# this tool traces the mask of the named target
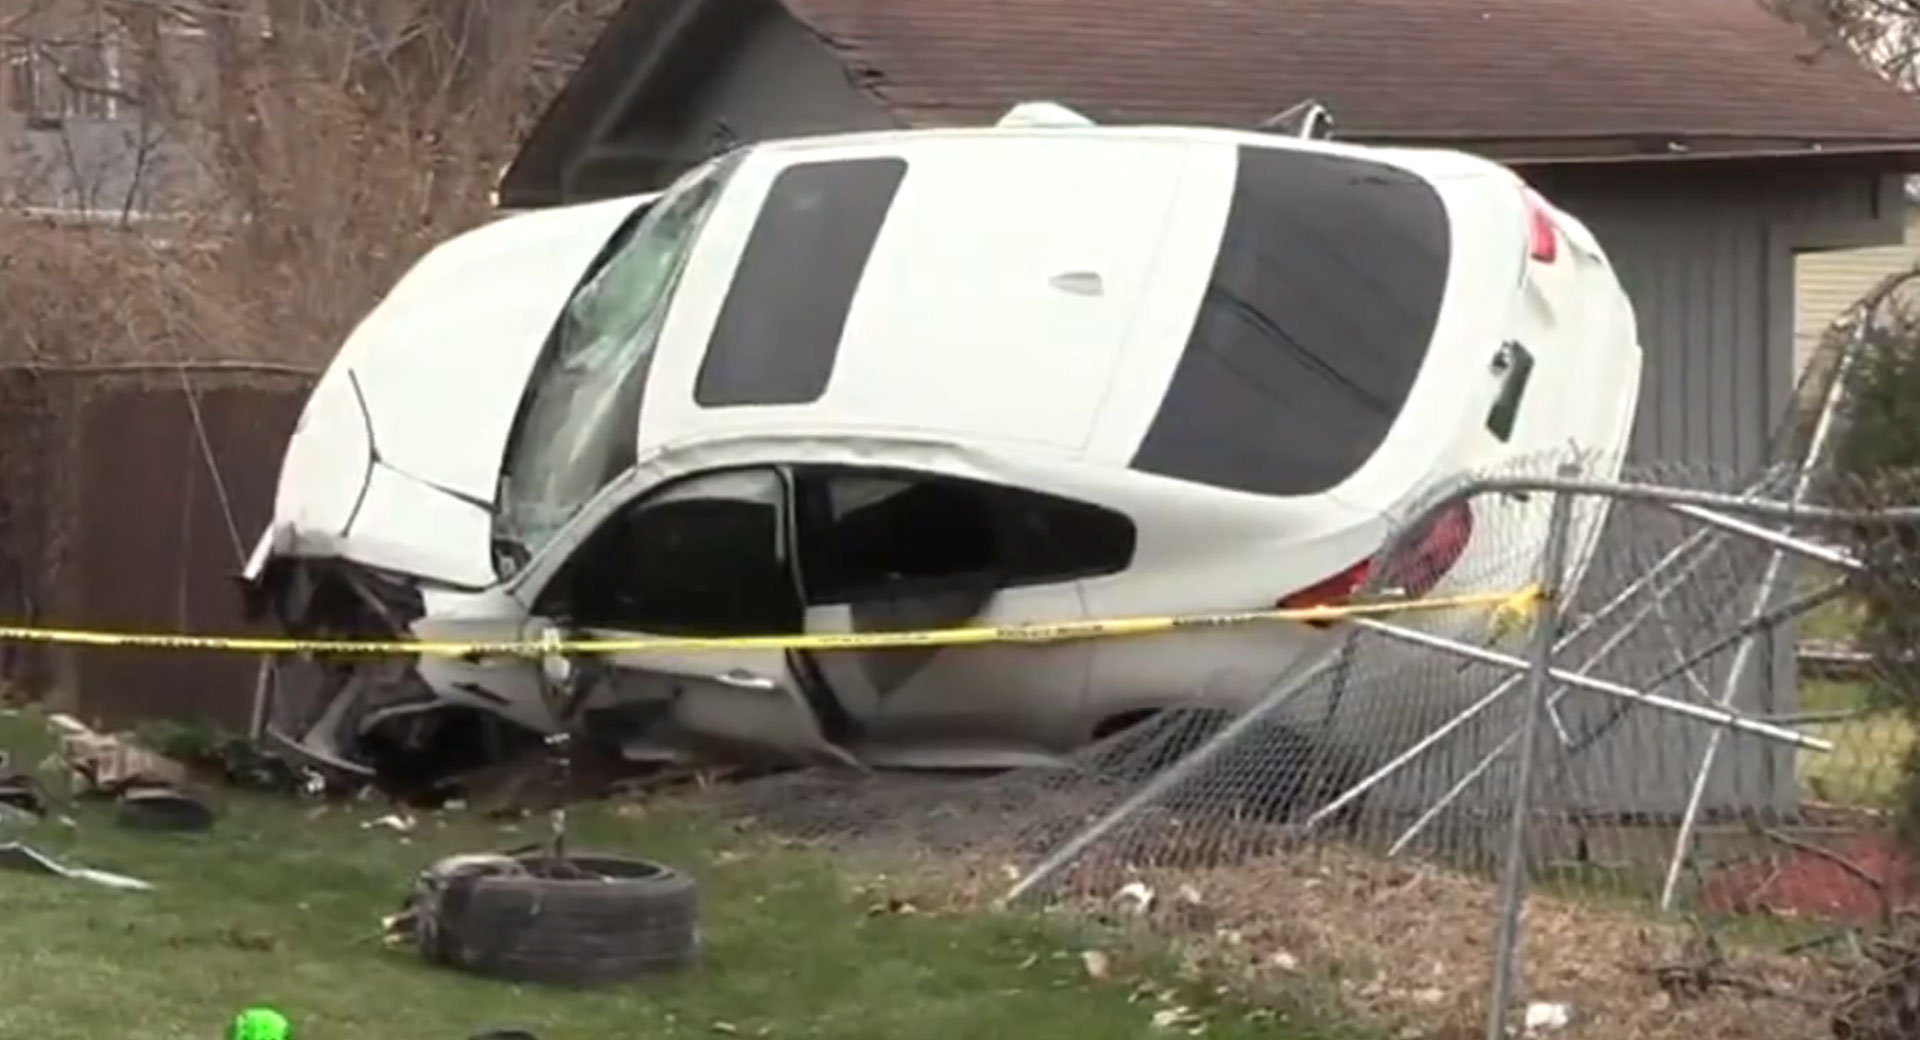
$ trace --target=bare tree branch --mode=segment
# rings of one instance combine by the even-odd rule
[[[25,159],[0,168],[0,203],[85,205],[74,220],[53,222],[0,211],[0,355],[45,364],[268,358],[310,365],[324,359],[401,271],[431,245],[488,217],[493,181],[520,136],[585,50],[616,0],[15,0],[0,17],[0,33],[37,57],[48,106],[114,106],[117,120],[83,119],[30,135]],[[102,67],[85,49],[110,42],[121,61]],[[124,136],[125,143],[103,156],[99,134]]]

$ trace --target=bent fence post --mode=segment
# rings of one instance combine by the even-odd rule
[[[1527,678],[1526,705],[1520,735],[1521,747],[1499,897],[1499,914],[1494,937],[1494,961],[1488,1013],[1487,1040],[1503,1040],[1516,979],[1519,955],[1521,910],[1526,897],[1526,847],[1532,783],[1546,711],[1555,639],[1564,607],[1562,590],[1571,520],[1572,493],[1563,491],[1554,496],[1540,572],[1541,608],[1535,615]],[[1570,480],[1576,474],[1564,466],[1559,475]]]
[[[1661,888],[1659,908],[1662,913],[1672,910],[1683,866],[1691,854],[1702,804],[1726,731],[1722,726],[1711,732],[1697,768]],[[1787,505],[1802,506],[1812,486],[1813,467],[1823,458],[1851,372],[1858,356],[1858,336],[1841,357],[1800,462],[1801,470],[1793,484]],[[1788,553],[1800,548],[1793,539],[1790,525],[1782,541],[1774,543],[1749,612],[1750,620],[1766,617],[1784,573]],[[1738,697],[1756,647],[1761,643],[1761,632],[1750,632],[1741,640],[1714,704],[1729,709]]]

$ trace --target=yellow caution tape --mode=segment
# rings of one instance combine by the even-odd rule
[[[1491,614],[1489,628],[1490,638],[1496,642],[1502,641],[1508,636],[1530,626],[1537,603],[1542,597],[1542,591],[1537,586],[1527,591],[1525,598],[1517,596],[1494,606]]]
[[[481,642],[406,640],[343,640],[141,633],[0,625],[0,643],[29,643],[105,648],[259,654],[322,654],[337,655],[471,657],[578,655],[742,649],[776,649],[822,651],[888,649],[1010,643],[1040,644],[1085,639],[1114,638],[1275,621],[1330,622],[1357,617],[1492,606],[1499,617],[1518,617],[1530,614],[1541,595],[1537,586],[1516,591],[1320,607],[955,628],[936,630],[737,637],[643,637],[600,639]]]

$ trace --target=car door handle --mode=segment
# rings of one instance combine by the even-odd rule
[[[709,676],[716,683],[734,688],[761,691],[771,691],[777,689],[778,684],[772,679],[747,670],[735,668]]]
[[[1492,361],[1492,372],[1501,379],[1500,390],[1487,415],[1485,424],[1488,431],[1501,441],[1506,442],[1511,438],[1518,411],[1535,364],[1533,355],[1525,346],[1516,341],[1510,341],[1502,345]]]

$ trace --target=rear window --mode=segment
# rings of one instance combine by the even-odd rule
[[[693,397],[703,407],[805,404],[820,398],[829,382],[852,301],[881,228],[908,167],[902,159],[885,157],[795,164],[778,174],[750,233],[696,378]]]
[[[1357,470],[1376,450],[1401,410],[1429,347],[1448,272],[1451,240],[1443,203],[1424,180],[1372,161],[1243,146],[1223,238],[1198,315],[1162,403],[1131,465],[1137,470],[1246,492],[1284,496],[1326,492]]]

